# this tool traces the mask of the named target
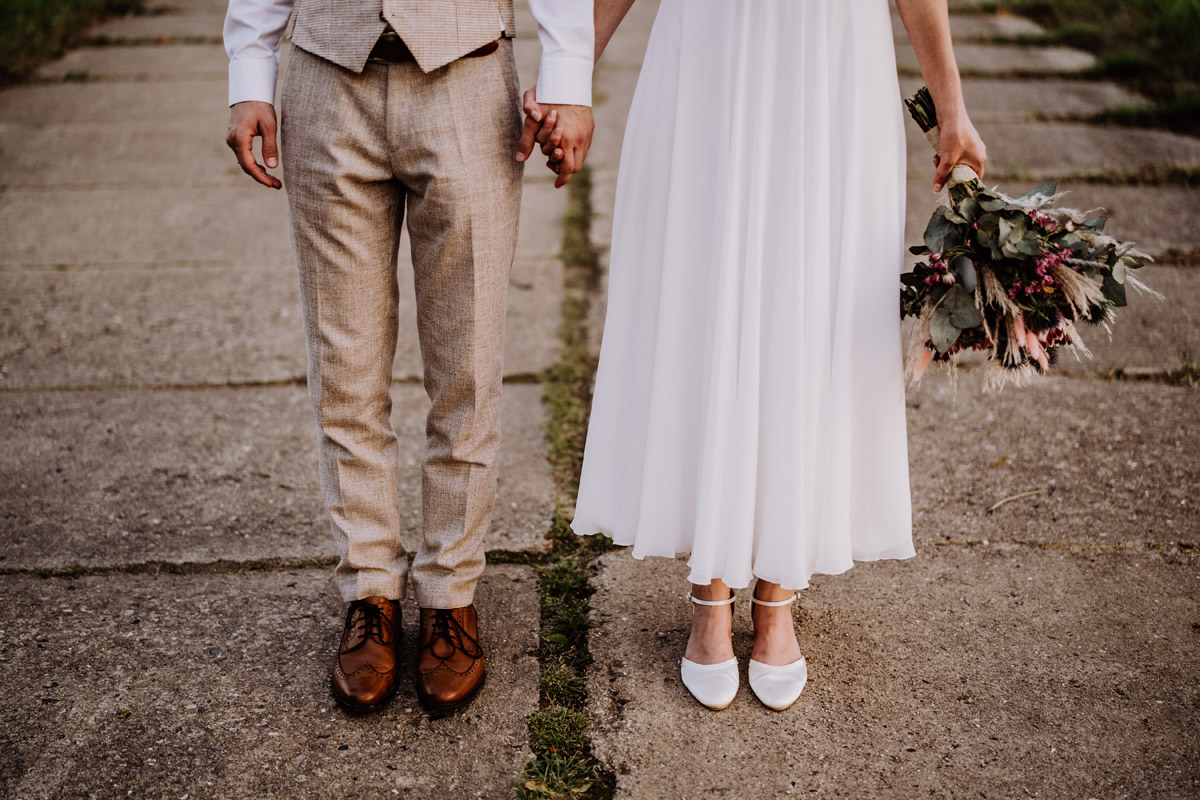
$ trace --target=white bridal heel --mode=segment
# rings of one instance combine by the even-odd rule
[[[726,661],[715,664],[698,664],[685,658],[681,659],[681,677],[685,686],[700,703],[713,710],[725,709],[734,699],[738,691],[739,679],[738,662],[736,656]],[[732,593],[728,600],[709,601],[697,599],[689,592],[685,597],[697,605],[708,606],[730,605],[736,600]]]
[[[757,698],[765,705],[774,710],[781,711],[791,706],[799,697],[807,681],[807,668],[805,659],[802,655],[798,660],[786,665],[768,665],[753,659],[749,660],[748,678],[751,689]],[[790,599],[773,602],[763,601],[751,596],[751,603],[769,607],[779,607],[789,605],[798,598],[794,592]]]

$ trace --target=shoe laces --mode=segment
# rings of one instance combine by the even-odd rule
[[[356,600],[351,603],[347,612],[342,650],[343,653],[351,652],[364,644],[369,640],[373,640],[382,645],[388,645],[392,642],[391,620],[385,616],[380,606],[363,600]]]
[[[443,660],[451,658],[456,650],[460,650],[470,658],[478,658],[482,656],[482,648],[477,639],[466,632],[456,616],[453,609],[433,609],[434,614],[430,641],[427,646],[432,654],[436,657]],[[444,641],[451,648],[449,653],[442,655],[438,653],[437,646],[440,641]]]

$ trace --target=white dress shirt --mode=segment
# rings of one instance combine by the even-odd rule
[[[591,96],[594,47],[593,0],[528,0],[539,27],[539,38],[542,49],[537,86],[538,102],[591,106]],[[229,77],[229,104],[253,100],[274,103],[276,82],[280,57],[280,42],[293,6],[293,0],[230,0],[223,33],[225,46],[230,58]]]

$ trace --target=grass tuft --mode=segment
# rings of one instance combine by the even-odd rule
[[[1116,113],[1109,119],[1118,123],[1159,126],[1185,133],[1200,134],[1200,116],[1195,113],[1200,104],[1200,2],[1196,0],[1000,0],[994,5],[998,10],[1030,17],[1048,29],[1041,43],[1059,43],[1094,52],[1099,62],[1089,75],[1121,81],[1151,99],[1154,109],[1140,109],[1136,114]]]

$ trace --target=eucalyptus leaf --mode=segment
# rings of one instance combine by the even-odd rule
[[[1010,205],[1003,198],[995,197],[993,198],[987,198],[980,201],[981,208],[985,211],[994,212],[1007,209]]]
[[[1036,232],[1030,231],[1017,245],[1017,250],[1023,254],[1035,257],[1042,255],[1042,250],[1040,238]]]
[[[955,224],[947,218],[947,209],[943,206],[939,206],[933,214],[925,231],[923,238],[925,245],[935,252],[943,251],[946,239],[955,231]]]
[[[961,285],[956,284],[948,291],[939,308],[947,310],[949,322],[959,329],[967,329],[976,327],[983,322],[983,316],[975,305],[972,295]]]
[[[968,292],[974,292],[977,284],[977,273],[971,259],[965,255],[959,255],[952,263],[952,269],[958,277],[961,286]]]
[[[931,340],[939,353],[945,353],[954,345],[960,334],[960,329],[953,324],[950,319],[950,313],[944,306],[940,306],[932,312],[929,320]]]
[[[1038,195],[1048,196],[1053,195],[1056,191],[1057,181],[1050,181],[1027,192],[1014,199],[1017,201],[1028,200]]]
[[[967,197],[957,204],[957,212],[968,222],[974,222],[983,214],[983,210],[979,203],[971,197]]]
[[[1096,231],[1103,231],[1105,225],[1108,220],[1108,216],[1100,216],[1082,223],[1083,226]]]
[[[1107,299],[1115,306],[1122,307],[1126,305],[1126,297],[1125,286],[1112,278],[1111,274],[1104,273],[1101,289],[1104,296]]]

